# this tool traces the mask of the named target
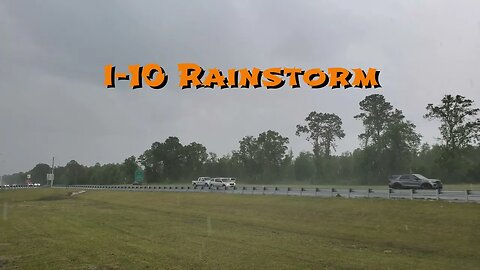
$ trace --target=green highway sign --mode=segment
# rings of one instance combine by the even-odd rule
[[[135,172],[134,178],[134,182],[137,183],[143,183],[144,181],[144,172],[141,168],[137,168]]]

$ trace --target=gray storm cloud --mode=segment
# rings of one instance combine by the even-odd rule
[[[127,156],[140,154],[155,141],[162,141],[169,136],[178,136],[183,143],[200,142],[213,152],[223,155],[238,147],[238,142],[242,137],[273,129],[290,138],[292,150],[296,153],[311,148],[305,140],[294,135],[296,127],[312,110],[337,113],[343,120],[346,138],[339,142],[338,152],[352,150],[359,146],[357,135],[363,130],[360,122],[352,118],[358,111],[358,102],[368,94],[381,93],[395,106],[403,110],[407,118],[415,123],[425,142],[433,143],[438,135],[437,123],[422,119],[427,103],[438,102],[446,93],[461,94],[480,102],[478,67],[480,60],[480,3],[476,1],[453,2],[449,1],[280,1],[118,1],[79,1],[75,3],[60,1],[7,1],[0,2],[0,174],[27,170],[40,162],[48,162],[54,154],[61,165],[73,159],[85,164],[120,162]],[[383,88],[375,90],[290,89],[286,86],[278,90],[253,89],[227,90],[194,89],[182,90],[177,87],[177,63],[194,62],[205,68],[217,67],[221,69],[251,67],[265,68],[279,66],[308,68],[317,67],[377,68],[381,70],[380,80]],[[127,82],[112,90],[103,87],[103,66],[111,63],[124,70],[130,64],[143,64],[151,62],[161,64],[170,76],[168,85],[162,90],[129,90]]]

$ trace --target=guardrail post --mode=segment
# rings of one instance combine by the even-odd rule
[[[351,194],[353,191],[352,187],[351,189],[350,187],[348,190],[348,198],[351,198]]]
[[[415,189],[410,189],[411,193],[410,191],[410,199],[413,200],[414,198]]]
[[[317,196],[317,193],[321,190],[319,188],[315,188],[315,196]]]
[[[335,188],[331,188],[331,196],[333,199],[334,195],[333,196],[334,192],[336,192]]]
[[[244,192],[246,189],[245,185],[243,188],[242,186],[242,190],[241,194],[244,194]]]
[[[390,187],[387,192],[388,192],[388,199],[392,198],[391,197],[392,190]]]
[[[252,188],[252,194],[254,194],[254,192],[256,189],[256,187],[254,185]]]
[[[471,192],[471,190],[466,190],[465,193],[467,203],[469,200],[469,196]]]
[[[289,191],[292,189],[289,187],[287,187],[287,191],[286,194],[289,195]]]
[[[262,195],[265,195],[266,188],[267,187],[263,186]]]
[[[439,200],[439,197],[440,191],[437,187],[436,192],[436,200]]]
[[[370,198],[370,193],[372,193],[372,189],[370,188],[368,188],[367,191],[367,197]]]
[[[301,186],[300,195],[301,197],[303,193],[303,191],[304,191],[306,190],[302,187]]]

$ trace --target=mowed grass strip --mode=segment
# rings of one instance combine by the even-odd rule
[[[0,191],[1,212],[0,229],[0,269],[374,269],[477,269],[480,265],[480,204],[374,199],[312,198],[289,196],[258,196],[209,193],[91,191],[72,197],[67,194],[72,190],[58,189]]]

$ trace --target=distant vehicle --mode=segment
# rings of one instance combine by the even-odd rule
[[[420,174],[406,174],[402,175],[394,175],[389,178],[389,187],[395,189],[403,189],[407,188],[416,189],[442,189],[443,187],[441,180],[435,179],[430,179]]]
[[[32,184],[36,187],[38,187],[42,185],[39,183],[36,183]]]
[[[218,177],[220,178],[215,178],[211,181],[210,186],[211,187],[235,187],[236,185],[235,178]]]
[[[199,186],[203,186],[207,187],[210,186],[212,179],[211,177],[198,177],[198,179],[192,181],[192,185],[195,187]]]

